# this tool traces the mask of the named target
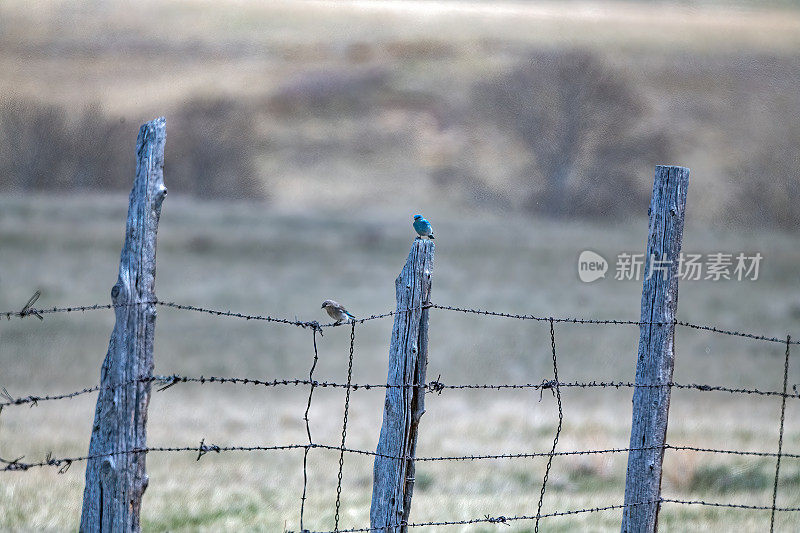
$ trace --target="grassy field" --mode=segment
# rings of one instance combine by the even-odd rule
[[[731,329],[800,337],[796,181],[800,68],[800,13],[797,2],[592,2],[374,1],[179,1],[107,2],[1,0],[0,10],[0,115],[29,100],[55,108],[29,137],[0,120],[0,183],[13,169],[23,178],[16,194],[0,194],[0,311],[17,309],[38,289],[41,307],[106,303],[117,272],[128,194],[43,196],[23,192],[45,155],[67,160],[59,171],[89,188],[112,172],[126,185],[136,127],[157,115],[168,116],[166,183],[169,189],[159,232],[157,294],[161,300],[300,320],[325,320],[320,301],[335,298],[361,317],[394,309],[394,282],[411,245],[410,215],[420,210],[435,224],[437,241],[432,299],[437,304],[541,315],[639,319],[641,282],[606,279],[584,285],[576,274],[577,255],[588,248],[611,260],[617,253],[644,251],[647,204],[611,187],[627,208],[596,223],[523,217],[525,200],[538,178],[529,167],[536,157],[513,132],[476,115],[475,87],[530,61],[533,54],[587,53],[637,96],[643,132],[664,131],[675,162],[692,168],[684,251],[698,253],[759,251],[765,256],[758,281],[681,282],[679,319]],[[146,458],[150,481],[142,506],[145,531],[298,531],[303,451],[207,454],[153,453]],[[184,384],[153,393],[147,434],[151,446],[304,444],[307,388]],[[314,356],[310,330],[158,308],[155,373],[276,379],[306,378]],[[557,421],[555,398],[532,391],[446,391],[428,396],[417,454],[427,456],[549,451]],[[107,310],[0,322],[0,386],[14,396],[67,392],[96,384],[115,316]],[[429,376],[445,383],[538,383],[553,376],[547,324],[434,310],[431,315]],[[535,513],[545,459],[420,463],[411,518],[417,522]],[[776,399],[677,389],[673,394],[668,440],[671,444],[771,452],[777,448],[780,403]],[[677,329],[675,382],[778,390],[782,383],[783,346],[682,328]],[[663,479],[664,497],[769,506],[775,466],[771,459],[669,450]],[[0,416],[0,458],[33,460],[86,454],[96,395],[3,410]],[[79,519],[85,464],[76,462],[63,476],[50,469],[0,473],[0,531],[74,531]],[[560,324],[555,327],[561,381],[633,380],[638,339],[637,327]],[[564,389],[564,424],[558,451],[628,447],[630,425],[630,389]],[[555,457],[543,513],[623,503],[626,454]],[[663,531],[755,531],[767,528],[769,512],[665,504],[659,519]],[[306,528],[332,530],[339,454],[315,449],[310,454]],[[367,322],[356,329],[354,383],[383,383],[392,318]],[[346,455],[340,528],[367,526],[372,477],[370,456]],[[352,392],[346,445],[372,451],[379,435],[383,390]],[[344,390],[316,389],[310,417],[314,442],[339,446]],[[350,330],[332,328],[320,339],[316,380],[345,381]],[[546,519],[542,531],[619,531],[621,510]],[[800,461],[783,461],[778,506],[800,506]],[[784,451],[800,454],[798,400],[788,401]],[[425,531],[534,531],[532,522],[430,528]],[[255,199],[261,191],[267,201],[203,202],[191,199],[193,180],[218,187],[205,196]],[[634,162],[636,181],[649,194],[654,161]],[[251,172],[261,187],[240,188],[220,175]],[[752,223],[773,210],[772,220],[790,230],[757,229]],[[795,530],[796,513],[778,514],[777,531]],[[315,84],[332,80],[332,95],[313,101]],[[800,367],[793,358],[788,385],[800,385]],[[61,112],[67,125],[58,131],[49,120]],[[450,182],[437,180],[444,168],[456,174]],[[603,134],[595,132],[581,142],[590,147]]]
[[[335,297],[361,316],[394,309],[394,283],[411,241],[409,213],[399,210],[336,212],[271,210],[252,203],[198,203],[172,194],[165,202],[159,235],[157,293],[162,300],[307,320],[322,320],[320,300]],[[643,250],[648,223],[641,217],[606,226],[511,217],[472,216],[431,206],[426,212],[438,231],[432,301],[441,304],[543,315],[638,319],[640,282],[605,279],[587,285],[578,280],[575,267],[579,252],[589,248],[606,256]],[[36,288],[42,291],[41,306],[105,303],[115,280],[127,201],[123,195],[88,198],[0,197],[0,310],[17,309]],[[143,502],[143,524],[146,531],[297,531],[302,478],[302,451],[208,454],[198,462],[194,454],[150,454],[146,460],[151,481]],[[186,384],[152,394],[147,440],[152,446],[247,445],[305,443],[303,418],[308,389]],[[678,315],[683,320],[780,336],[797,331],[800,297],[797,293],[798,236],[771,232],[709,232],[689,221],[685,235],[685,251],[762,251],[762,274],[757,282],[683,282]],[[293,327],[236,320],[159,308],[156,334],[155,373],[290,378],[306,376],[313,356],[310,332]],[[418,452],[422,456],[548,451],[557,420],[553,396],[536,392],[446,391],[428,397]],[[113,322],[113,313],[99,311],[0,323],[0,384],[13,396],[64,392],[96,384]],[[538,383],[552,376],[548,329],[543,324],[434,311],[431,317],[429,377],[448,383]],[[534,514],[545,460],[504,460],[419,464],[412,520],[458,520],[493,515]],[[673,394],[668,440],[671,444],[774,452],[780,405],[777,399],[681,390]],[[782,378],[782,346],[678,328],[675,381],[779,390]],[[768,459],[668,451],[663,484],[666,497],[769,506],[775,462]],[[95,395],[3,410],[0,420],[0,457],[39,460],[52,450],[54,456],[84,455],[88,447]],[[5,473],[0,484],[0,529],[20,531],[74,530],[80,514],[84,464],[76,463],[63,476],[50,469]],[[634,326],[561,325],[555,328],[561,380],[633,380],[638,329]],[[558,447],[561,451],[628,446],[630,389],[563,390],[564,428]],[[555,457],[543,513],[622,503],[626,455]],[[665,531],[764,530],[769,512],[672,505],[663,507],[660,522]],[[305,526],[313,530],[332,529],[338,456],[335,452],[313,451],[309,456],[309,490]],[[364,323],[356,328],[354,383],[384,382],[391,318]],[[341,528],[367,525],[372,471],[371,457],[345,456]],[[353,391],[346,444],[369,451],[377,445],[384,391]],[[315,442],[339,445],[344,391],[316,389],[310,416]],[[316,379],[344,381],[349,337],[347,328],[334,328],[320,339]],[[617,531],[622,512],[611,511],[546,519],[544,531]],[[788,458],[782,464],[779,505],[800,506],[800,464]],[[800,453],[800,417],[795,400],[789,400],[784,451]],[[495,531],[496,525],[432,528],[428,531]],[[779,531],[791,531],[795,514],[778,515]],[[800,383],[800,366],[792,364],[789,384]],[[508,531],[532,531],[533,524],[519,521]]]

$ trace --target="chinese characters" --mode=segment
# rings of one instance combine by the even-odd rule
[[[745,280],[754,281],[758,279],[760,266],[763,257],[760,252],[749,254],[743,252],[737,253],[714,252],[705,254],[687,253],[681,253],[676,265],[679,278],[683,280],[707,280],[711,281],[728,280]],[[646,280],[656,276],[660,276],[665,279],[669,270],[673,265],[673,261],[660,258],[653,255],[646,261],[645,254],[620,253],[617,257],[614,280],[641,280],[644,275]]]

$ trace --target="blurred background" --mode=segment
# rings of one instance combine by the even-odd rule
[[[125,191],[130,184],[131,141],[140,123],[160,114],[171,121],[167,168],[171,193],[214,199],[252,199],[295,208],[403,205],[422,201],[461,208],[604,219],[640,213],[650,191],[653,162],[678,162],[694,170],[691,219],[792,229],[798,225],[797,147],[800,137],[800,25],[795,2],[689,1],[676,4],[661,2],[303,2],[145,2],[135,9],[123,1],[20,2],[5,0],[0,19],[0,94],[0,188],[3,192],[62,191]]]
[[[541,315],[639,319],[641,281],[603,279],[588,285],[577,280],[577,257],[588,248],[606,257],[644,252],[654,165],[664,163],[691,167],[684,251],[764,254],[758,281],[681,281],[679,319],[781,337],[800,334],[800,154],[800,1],[560,2],[342,1],[41,1],[0,1],[0,311],[19,309],[35,290],[42,290],[41,307],[106,303],[116,278],[139,125],[161,114],[167,117],[165,182],[169,190],[159,229],[157,293],[161,300],[322,322],[321,300],[334,297],[359,317],[394,309],[394,284],[412,240],[411,215],[423,212],[438,236],[432,298],[435,303]],[[303,453],[204,456],[148,455],[150,482],[143,505],[143,526],[148,531],[297,530]],[[306,392],[184,385],[153,394],[148,432],[152,445],[263,445],[304,443]],[[313,355],[310,332],[268,324],[240,323],[159,308],[155,372],[276,378],[306,378]],[[430,396],[421,428],[420,455],[548,451],[556,428],[555,401],[548,393],[452,391]],[[0,322],[0,384],[14,396],[65,392],[96,384],[115,316],[109,311]],[[552,377],[548,326],[432,311],[429,377],[447,383],[537,383]],[[412,519],[420,521],[534,513],[545,461],[526,460],[419,466]],[[774,452],[780,405],[774,400],[678,390],[673,393],[669,443]],[[675,381],[776,390],[782,385],[783,346],[678,329]],[[669,451],[663,485],[668,496],[769,506],[775,465],[770,460]],[[85,455],[96,399],[90,395],[31,408],[6,408],[0,417],[0,458]],[[0,530],[74,530],[80,513],[84,466],[77,463],[61,477],[52,470],[5,473],[0,488]],[[556,329],[562,380],[633,380],[638,328],[561,325]],[[565,390],[562,451],[628,446],[630,390]],[[626,457],[620,455],[555,458],[543,513],[622,503]],[[659,524],[668,531],[762,530],[770,517],[761,511],[665,506]],[[338,455],[314,450],[305,527],[331,530]],[[354,382],[384,382],[391,318],[357,327]],[[371,459],[347,455],[342,527],[366,526],[372,478]],[[382,391],[353,392],[348,446],[374,450],[380,426]],[[344,391],[319,391],[310,414],[315,441],[338,446]],[[316,379],[345,380],[349,332],[337,327],[322,337]],[[621,511],[551,519],[545,531],[617,531]],[[800,506],[800,463],[782,464],[779,505]],[[800,412],[789,401],[784,451],[800,453]],[[792,513],[777,517],[787,532],[797,521]],[[788,384],[800,384],[800,365],[793,365]],[[514,524],[510,531],[531,531],[531,524]],[[441,531],[485,531],[476,526]]]

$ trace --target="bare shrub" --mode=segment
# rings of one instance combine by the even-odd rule
[[[0,191],[129,190],[135,170],[134,149],[138,126],[109,117],[97,106],[89,106],[71,119],[62,108],[33,101],[8,100],[0,103]],[[191,100],[170,117],[170,130],[166,153],[167,183],[171,190],[203,197],[219,198],[258,197],[263,196],[263,189],[255,176],[254,161],[260,147],[252,112],[232,99]]]
[[[389,78],[388,72],[382,68],[371,67],[362,69],[348,70],[323,70],[303,73],[279,89],[269,98],[268,108],[277,115],[308,114],[332,116],[358,115],[371,111],[375,103],[375,99],[387,85]]]
[[[0,190],[23,191],[33,191],[50,189],[61,185],[64,153],[70,138],[65,114],[63,110],[55,106],[40,104],[30,101],[5,101],[0,108]]]
[[[526,173],[528,196],[524,204],[531,210],[554,216],[601,216],[630,211],[646,205],[649,190],[636,179],[643,169],[651,170],[654,164],[665,162],[670,150],[667,135],[646,125],[647,109],[632,82],[588,52],[571,51],[567,52],[546,52],[535,54],[524,64],[493,80],[477,84],[473,92],[473,98],[481,119],[491,121],[516,136],[529,151],[531,160]]]
[[[0,104],[0,190],[21,191],[37,191],[83,189],[115,189],[130,185],[134,159],[130,146],[131,128],[116,120],[108,120],[97,106],[89,106],[71,120],[62,108],[29,100],[9,100]]]
[[[787,128],[772,132],[767,142],[741,164],[729,170],[736,191],[725,213],[729,222],[780,228],[796,231],[800,226],[800,124],[793,122]]]
[[[129,190],[135,169],[135,155],[133,149],[138,125],[107,117],[98,105],[86,107],[71,127],[71,138],[69,144],[69,155],[65,154],[64,178],[71,189]]]
[[[251,198],[264,197],[264,189],[256,174],[255,159],[261,147],[252,108],[231,98],[200,98],[188,102],[179,109],[170,122],[166,155],[165,172],[169,173],[169,186],[196,196],[207,198]]]

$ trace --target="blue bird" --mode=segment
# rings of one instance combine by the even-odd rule
[[[420,237],[427,237],[430,239],[434,239],[433,231],[430,223],[420,214],[416,214],[413,218],[414,218],[413,227]]]

